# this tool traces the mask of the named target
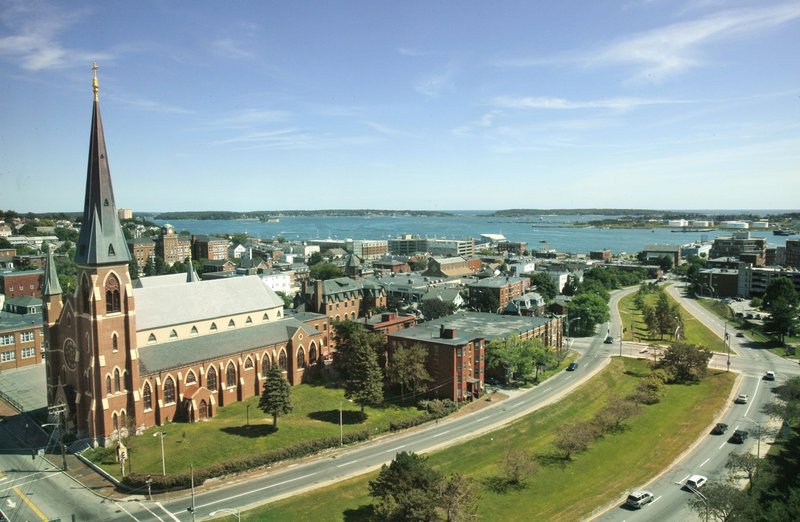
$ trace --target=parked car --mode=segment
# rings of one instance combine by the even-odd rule
[[[741,338],[745,337],[744,336],[743,332],[737,332],[736,335],[736,337]]]
[[[728,425],[724,423],[717,423],[712,430],[711,433],[716,435],[720,435],[724,434],[727,430],[728,429]]]
[[[578,363],[576,362],[572,362],[567,366],[566,371],[573,371],[577,369],[578,367]]]
[[[746,440],[748,436],[748,432],[743,430],[735,430],[729,439],[729,443],[742,444]]]
[[[739,394],[735,400],[735,403],[740,404],[746,404],[748,401],[748,395],[744,394]]]
[[[611,336],[607,336],[604,341],[605,344],[613,344],[614,340],[615,339]]]
[[[691,475],[687,480],[684,487],[692,490],[696,490],[702,487],[708,481],[707,477],[700,475]]]
[[[636,509],[640,509],[645,505],[653,501],[654,500],[654,496],[652,492],[640,490],[631,492],[626,500],[626,505]]]
[[[773,381],[775,380],[775,375],[774,371],[767,371],[763,378],[764,380]]]

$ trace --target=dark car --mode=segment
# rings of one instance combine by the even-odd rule
[[[573,371],[577,369],[578,367],[578,363],[576,362],[572,362],[567,366],[566,371]]]
[[[737,332],[736,335],[736,337],[740,338],[744,337],[744,334],[741,332]]]
[[[735,430],[729,439],[729,442],[737,444],[742,444],[746,440],[748,436],[748,432],[743,430]]]
[[[727,430],[728,429],[728,425],[724,423],[717,423],[712,430],[711,433],[716,435],[720,435],[724,434]]]
[[[614,341],[613,337],[611,336],[607,336],[604,341],[605,344],[612,344]]]

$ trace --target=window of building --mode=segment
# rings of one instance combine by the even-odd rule
[[[172,329],[170,333],[170,339],[177,339],[178,337],[178,335],[175,329]]]
[[[208,370],[207,376],[206,378],[207,388],[212,391],[217,391],[217,374],[214,366],[210,366]]]
[[[230,361],[226,369],[226,383],[227,387],[231,388],[236,386],[236,371],[235,366]]]
[[[115,333],[113,334],[112,335],[112,349],[114,352],[118,351],[118,337],[116,333]]]
[[[245,361],[244,364],[244,368],[247,369],[252,369],[254,366],[252,359],[252,358],[248,356]]]
[[[249,315],[246,319],[245,323],[248,324],[252,324],[253,321],[252,320],[250,316]]]
[[[148,338],[148,344],[151,344],[156,342],[156,336],[152,333],[151,333]]]
[[[217,326],[215,322],[212,322],[211,326],[210,327],[210,331],[217,331]]]
[[[123,390],[128,391],[126,390],[132,389],[132,384],[130,378],[130,376],[127,371],[123,371],[122,375],[123,379],[122,386],[123,384]]]
[[[306,367],[305,352],[304,350],[301,346],[298,350],[297,355],[297,367],[298,369]]]
[[[230,319],[228,324],[228,328],[232,328],[235,327],[235,323],[233,319]]]
[[[11,351],[7,351],[0,353],[0,362],[5,362],[14,361],[16,358],[16,352],[13,350],[9,350]]]
[[[186,385],[190,384],[195,384],[197,381],[196,376],[194,372],[190,370],[187,374],[185,380]]]
[[[112,376],[108,375],[106,377],[106,394],[109,395],[112,393],[111,382],[111,377]]]
[[[262,318],[262,320],[267,321],[268,319],[268,314],[265,312]]]
[[[35,356],[35,351],[36,353],[35,347],[29,347],[25,348],[22,348],[21,353],[21,357],[22,359],[31,358]]]
[[[309,364],[315,364],[317,361],[317,352],[316,348],[314,344],[311,344],[309,351]]]
[[[116,392],[120,392],[121,390],[121,382],[119,369],[115,369],[114,374],[114,391]]]
[[[3,334],[5,335],[0,335],[0,346],[6,346],[13,345],[15,342],[15,338],[14,334]]]
[[[282,317],[282,313],[281,310],[278,310],[276,315],[278,319],[279,318]]]
[[[91,296],[92,292],[88,281],[88,277],[84,276],[82,280],[81,301],[82,299],[82,311],[85,313],[91,313]]]
[[[114,432],[119,430],[119,420],[118,415],[116,412],[112,415],[113,428]]]
[[[126,428],[127,426],[127,417],[125,411],[121,411],[123,412],[120,412],[120,425],[122,428]]]
[[[165,381],[164,388],[164,404],[171,404],[175,403],[175,386],[174,381],[171,376],[168,376]]]
[[[282,371],[286,371],[287,369],[287,356],[285,350],[281,349],[280,353],[279,354],[279,362],[278,360],[279,367]]]
[[[22,332],[20,336],[20,341],[23,342],[29,342],[34,341],[35,337],[35,335],[34,331],[29,331],[25,332]]]
[[[268,354],[264,354],[264,355],[261,362],[261,370],[262,378],[265,378],[269,372],[271,366],[271,362]]]
[[[194,336],[198,335],[198,330],[196,326],[193,326],[190,333],[193,337]]]
[[[120,285],[119,281],[115,275],[111,274],[108,278],[105,285],[106,305],[106,313],[113,313],[120,312],[121,308],[120,297]]]

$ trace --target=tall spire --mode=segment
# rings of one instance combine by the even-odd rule
[[[75,261],[80,265],[96,265],[130,263],[131,257],[119,221],[115,205],[99,104],[99,86],[97,78],[97,65],[93,63],[93,87],[94,99],[86,183],[84,208]]]
[[[54,249],[52,245],[48,245],[48,255],[42,292],[43,296],[50,296],[59,295],[63,293],[62,289],[59,282],[56,270],[54,255]]]

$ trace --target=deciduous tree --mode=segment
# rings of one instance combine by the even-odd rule
[[[259,402],[259,407],[264,413],[272,415],[273,419],[273,429],[277,430],[277,420],[280,415],[290,413],[293,409],[291,403],[291,391],[289,383],[283,376],[282,371],[278,365],[273,365],[268,374],[264,386]]]
[[[551,301],[558,295],[559,290],[553,278],[546,272],[537,272],[530,276],[531,286],[535,288],[535,291],[541,295],[546,301]]]
[[[479,504],[479,496],[477,487],[473,479],[461,474],[455,474],[445,481],[440,481],[440,485],[438,491],[439,501],[439,505],[446,521],[451,522],[475,520],[477,517],[477,511]]]
[[[594,333],[595,325],[608,321],[610,316],[608,303],[602,297],[592,294],[586,294],[582,293],[574,297],[570,305],[570,316],[582,318],[578,324],[578,332],[582,335],[590,335]]]
[[[341,268],[333,264],[324,262],[320,262],[310,267],[309,272],[311,278],[318,280],[327,280],[342,277],[344,274]]]
[[[505,453],[502,463],[502,469],[506,482],[510,485],[521,487],[525,485],[526,481],[531,477],[538,473],[538,467],[532,456],[523,450],[511,450]]]
[[[427,370],[426,362],[428,353],[422,345],[416,344],[411,346],[400,346],[395,349],[390,358],[390,363],[387,368],[388,377],[391,382],[400,385],[401,391],[401,401],[404,401],[404,392],[406,388],[411,389],[413,394],[424,392],[427,388],[427,383],[432,380]]]
[[[702,347],[691,344],[678,342],[667,348],[664,352],[662,359],[658,362],[658,367],[667,371],[670,376],[670,381],[678,383],[684,383],[696,381],[705,376],[709,362],[713,356],[712,352]]]
[[[591,443],[598,437],[600,433],[596,424],[590,421],[579,421],[564,425],[557,429],[554,445],[564,453],[564,457],[569,460],[574,454],[586,451]]]
[[[447,303],[438,298],[424,299],[419,307],[426,321],[437,319],[454,313],[456,309],[455,303]]]

